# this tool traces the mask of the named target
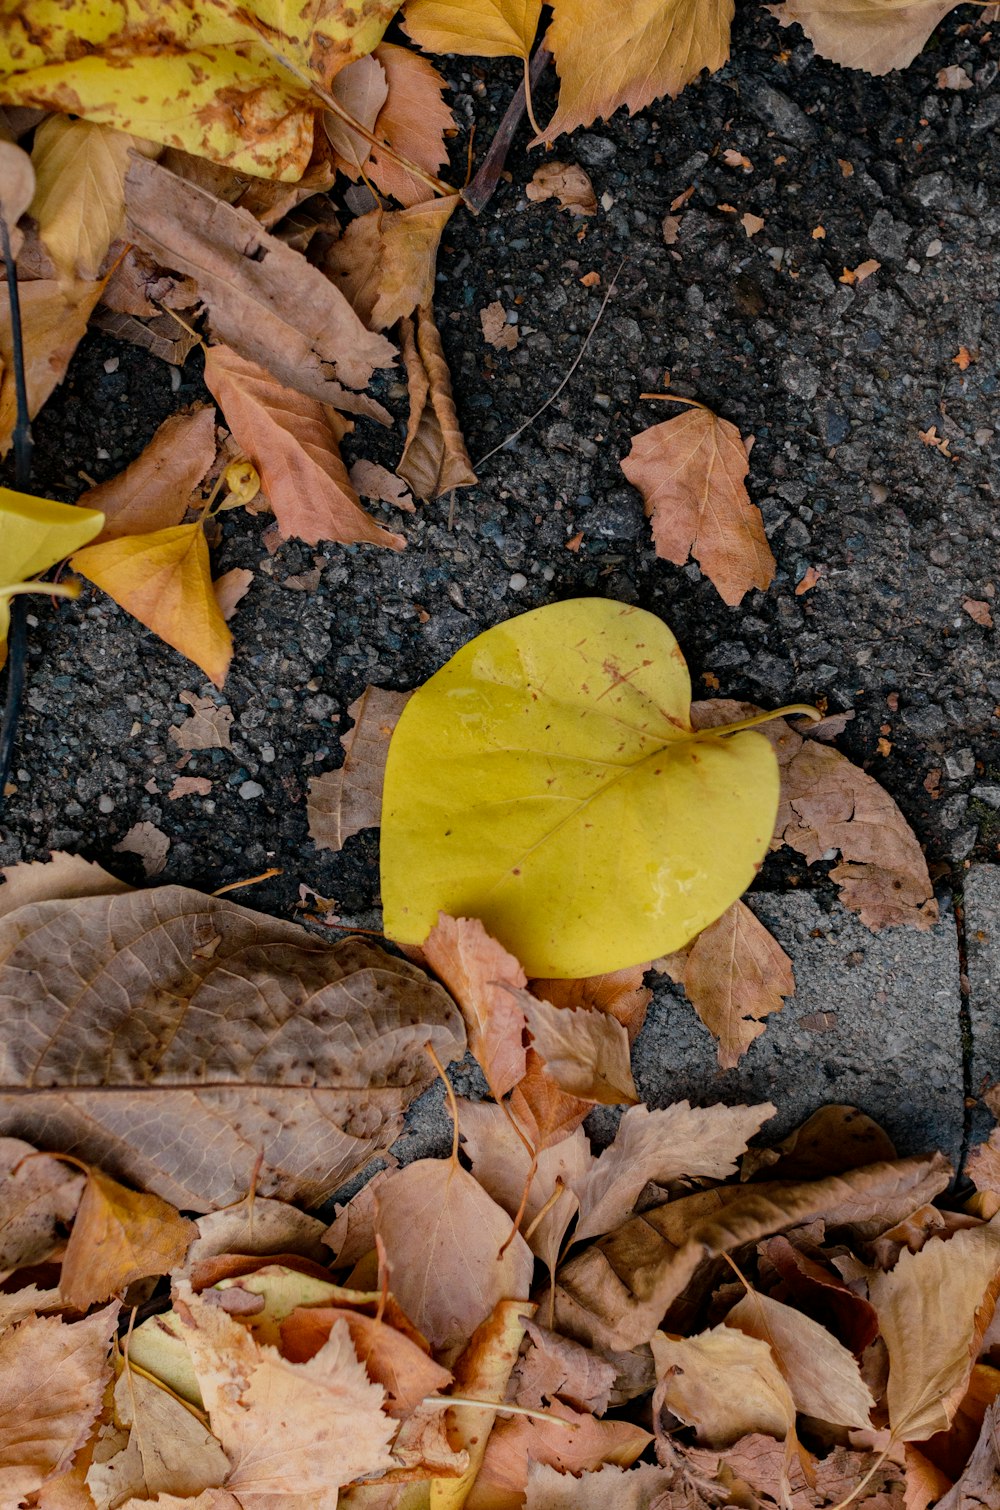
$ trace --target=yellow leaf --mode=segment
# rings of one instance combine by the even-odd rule
[[[31,156],[36,175],[36,189],[30,212],[38,223],[39,234],[61,277],[95,279],[111,243],[120,233],[124,222],[124,181],[130,149],[136,145],[135,138],[105,126],[97,126],[80,119],[51,116],[38,127]]]
[[[30,580],[91,540],[103,527],[104,515],[99,511],[67,505],[17,492],[7,488],[0,488],[0,528],[3,538],[3,568],[0,577],[0,664],[3,663],[9,620],[9,599],[16,592],[31,591]]]
[[[717,1448],[730,1446],[744,1436],[756,1432],[784,1441],[794,1433],[796,1405],[767,1343],[723,1324],[688,1338],[674,1338],[657,1331],[651,1342],[659,1387],[654,1399],[654,1410],[667,1410],[685,1425],[695,1428],[697,1443]]]
[[[194,6],[175,0],[151,7],[146,0],[119,0],[114,4],[25,0],[0,37],[0,100],[71,113],[265,177],[294,182],[306,169],[312,150],[317,99],[308,86],[314,81],[326,90],[340,68],[373,50],[400,0],[253,0]]]
[[[409,0],[404,11],[403,26],[410,37],[425,51],[478,56],[529,56],[537,29],[541,8],[541,0]]]
[[[177,526],[142,536],[123,537],[85,548],[74,555],[70,564],[172,647],[196,663],[216,685],[222,687],[232,653],[232,638],[213,593],[208,549],[201,523]]]
[[[553,19],[545,37],[545,46],[553,53],[561,84],[557,112],[535,145],[581,125],[590,125],[599,117],[607,119],[624,104],[632,115],[665,94],[675,97],[706,68],[714,72],[727,61],[734,0],[635,0],[610,7],[601,0],[553,0]]]
[[[75,1218],[61,1272],[60,1291],[67,1304],[80,1311],[121,1292],[136,1279],[167,1273],[180,1264],[197,1233],[194,1223],[180,1217],[176,1209],[158,1196],[132,1191],[97,1169],[89,1169],[86,1187]]]
[[[725,911],[753,879],[773,831],[779,783],[777,762],[768,741],[753,732],[693,731],[690,724],[690,681],[684,659],[669,628],[650,613],[599,599],[577,599],[532,611],[486,632],[461,649],[406,705],[390,745],[383,802],[382,889],[386,933],[401,942],[422,943],[441,912],[475,918],[521,961],[529,977],[575,978],[621,968],[675,951]]]

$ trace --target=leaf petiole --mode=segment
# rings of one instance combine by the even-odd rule
[[[476,1407],[487,1409],[499,1414],[512,1414],[533,1418],[560,1425],[570,1430],[577,1430],[581,1422],[568,1421],[556,1415],[537,1409],[520,1406],[506,1401],[499,1402],[458,1395],[446,1396],[431,1395],[423,1398],[421,1404],[431,1406],[439,1405],[446,1408],[458,1405]]]
[[[806,704],[794,704],[782,707],[776,710],[762,712],[749,718],[727,725],[697,731],[696,737],[700,739],[716,736],[721,737],[752,728],[776,719],[789,716],[804,716],[815,722],[821,721],[822,715],[816,707]]]
[[[28,581],[0,586],[0,600],[28,594],[38,594],[67,599],[76,599],[80,596],[81,586],[78,580],[72,579],[66,582]]]

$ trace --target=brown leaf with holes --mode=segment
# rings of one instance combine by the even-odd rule
[[[408,512],[415,512],[414,502],[404,482],[395,474],[380,464],[361,458],[351,465],[349,474],[352,485],[360,496],[380,500],[392,506]]]
[[[0,1138],[0,1271],[12,1271],[44,1262],[59,1245],[79,1205],[83,1187],[83,1175],[60,1161],[37,1155],[32,1145],[15,1138]]]
[[[380,823],[383,780],[390,739],[396,724],[411,694],[368,686],[359,698],[348,706],[348,716],[354,720],[353,727],[340,737],[345,755],[342,767],[309,779],[307,810],[310,836],[318,848],[339,851],[347,838],[367,828],[378,827]]]
[[[397,470],[418,499],[430,500],[459,487],[473,486],[476,480],[459,426],[452,394],[450,375],[431,307],[418,308],[415,317],[400,321],[399,335],[409,391],[410,412],[403,454]]]
[[[234,716],[230,707],[226,704],[218,705],[213,699],[196,695],[187,690],[179,692],[179,700],[191,709],[191,715],[180,725],[170,726],[169,737],[183,750],[199,750],[216,748],[231,749],[230,732]]]
[[[436,973],[458,1003],[467,1026],[470,1050],[480,1064],[492,1094],[498,1101],[524,1077],[526,1067],[524,1039],[525,1015],[515,993],[527,984],[521,964],[487,933],[479,919],[453,919],[443,913],[422,946],[426,963]]]
[[[430,306],[433,296],[437,256],[442,232],[461,198],[457,195],[431,199],[397,211],[375,209],[356,218],[329,250],[323,266],[370,331],[387,329],[420,306]]]
[[[121,1293],[136,1279],[168,1273],[181,1264],[198,1231],[192,1222],[180,1217],[176,1209],[158,1196],[132,1191],[95,1168],[89,1169],[85,1188],[76,1216],[61,1269],[60,1290],[67,1303],[77,1310],[85,1311],[95,1304]]]
[[[552,160],[537,168],[525,190],[527,198],[534,202],[542,202],[556,197],[560,207],[575,216],[590,216],[597,212],[597,201],[591,181],[584,169],[578,165]]]
[[[283,535],[296,537],[312,544],[331,539],[342,543],[371,543],[400,551],[406,545],[403,537],[385,530],[364,512],[340,455],[337,438],[322,401],[298,392],[275,379],[269,371],[224,346],[213,346],[206,351],[205,382],[219,403],[234,438],[256,468]]]
[[[419,969],[355,938],[327,947],[296,926],[178,886],[24,906],[0,920],[0,993],[9,1004],[0,1034],[0,1131],[76,1155],[185,1209],[202,1210],[240,1200],[254,1182],[260,1194],[315,1203],[392,1142],[400,1129],[403,1109],[436,1074],[423,1048],[429,1040],[444,1063],[464,1052],[464,1034],[455,1005]],[[30,1041],[21,1028],[30,1019]]]
[[[97,509],[105,513],[105,524],[93,544],[127,535],[144,534],[181,524],[193,492],[215,459],[215,411],[211,405],[200,405],[168,417],[139,456],[115,477],[84,492],[76,502],[85,507]]]
[[[760,511],[749,499],[744,482],[749,466],[746,448],[736,426],[698,405],[633,437],[631,453],[620,464],[627,478],[642,494],[647,516],[651,518],[654,543],[657,555],[681,567],[692,555],[728,605],[736,607],[751,588],[767,589],[777,568],[766,537]]]
[[[793,994],[795,986],[791,960],[771,934],[742,901],[737,901],[714,923],[702,931],[686,950],[669,957],[660,965],[685,992],[705,1026],[717,1040],[720,1070],[734,1067],[765,1028],[764,1018],[783,1007],[784,998]]]
[[[641,1030],[653,992],[642,984],[648,966],[637,965],[598,976],[572,980],[538,978],[529,982],[529,989],[533,995],[563,1009],[583,1008],[602,1011],[615,1018],[625,1027],[632,1045]]]

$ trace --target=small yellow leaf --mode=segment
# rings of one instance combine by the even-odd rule
[[[511,55],[526,58],[530,55],[541,11],[541,0],[409,0],[403,16],[404,30],[425,51],[487,57]]]
[[[172,647],[196,663],[217,686],[222,687],[232,653],[232,638],[213,593],[208,548],[200,522],[161,530],[148,535],[119,538],[76,552],[70,564]]]
[[[63,504],[0,487],[0,529],[4,541],[2,573],[0,577],[0,664],[3,663],[9,619],[9,599],[14,591],[26,591],[30,580],[91,540],[103,527],[104,515],[99,511]]]
[[[30,213],[38,223],[39,234],[61,277],[96,279],[111,242],[120,234],[124,223],[124,181],[130,150],[136,143],[134,137],[105,126],[94,125],[81,119],[51,116],[38,127],[31,155],[37,182]]]
[[[89,1169],[86,1187],[76,1216],[61,1271],[60,1291],[67,1304],[82,1311],[121,1292],[136,1279],[168,1272],[180,1264],[198,1232],[193,1222],[180,1217],[176,1209],[158,1196],[132,1191],[97,1169]]]
[[[500,625],[468,643],[409,700],[390,743],[383,802],[382,885],[386,934],[402,942],[422,944],[440,913],[476,918],[522,963],[529,977],[579,978],[640,963],[677,949],[724,912],[753,879],[773,831],[779,787],[777,762],[768,741],[753,732],[692,731],[690,720],[690,680],[681,652],[668,627],[650,613],[601,599],[579,599],[547,606]]]

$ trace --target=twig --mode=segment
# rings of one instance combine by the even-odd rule
[[[4,260],[9,301],[16,400],[16,421],[13,433],[15,465],[15,485],[19,491],[26,491],[30,476],[32,456],[32,440],[24,364],[23,337],[16,272],[6,217],[0,209],[0,249]],[[26,605],[23,598],[15,597],[11,600],[8,639],[8,669],[7,692],[0,728],[0,813],[3,808],[7,783],[12,763],[16,731],[26,678],[27,654]]]
[[[465,203],[474,214],[480,214],[496,190],[514,136],[527,109],[528,88],[534,88],[553,56],[544,46],[539,46],[526,70],[526,77],[518,87],[502,119],[475,177],[462,194]]]
[[[473,469],[478,472],[484,463],[518,437],[543,414],[559,396],[570,380],[580,363],[601,320],[619,278],[628,260],[624,258],[610,282],[599,310],[574,360],[558,386],[536,411],[517,428],[483,456],[473,463]]]

